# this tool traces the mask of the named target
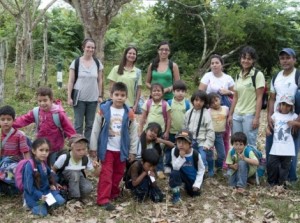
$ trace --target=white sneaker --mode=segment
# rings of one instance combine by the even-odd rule
[[[172,170],[170,167],[165,167],[164,170],[165,175],[166,174],[170,174]]]

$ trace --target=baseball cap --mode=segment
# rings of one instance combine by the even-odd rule
[[[284,94],[283,97],[282,95],[279,101],[279,103],[285,102],[285,103],[293,106],[294,104],[294,97],[288,94]]]
[[[296,55],[295,51],[291,48],[284,48],[280,51],[279,55],[283,54],[284,53],[285,53],[291,56],[296,57]]]
[[[83,135],[79,134],[74,134],[76,135],[71,136],[69,140],[68,146],[71,147],[72,144],[77,142],[82,141],[80,140],[87,142],[85,143],[89,143],[89,142]]]
[[[175,136],[175,139],[182,138],[183,138],[189,142],[191,143],[192,141],[192,133],[186,129],[182,129],[182,130],[178,132]]]

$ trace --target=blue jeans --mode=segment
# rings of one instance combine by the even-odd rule
[[[258,128],[254,129],[252,128],[252,124],[254,117],[254,115],[246,114],[248,115],[238,115],[234,113],[233,115],[233,119],[232,134],[236,133],[237,132],[242,132],[246,134],[248,144],[252,145],[252,146],[256,147],[256,143],[257,139]]]
[[[216,132],[215,135],[215,140],[214,145],[217,151],[217,155],[216,166],[217,168],[221,168],[223,167],[223,163],[225,159],[225,147],[223,139],[223,133],[220,133]]]
[[[245,188],[247,184],[248,174],[249,167],[247,163],[243,160],[239,160],[238,163],[238,169],[230,176],[229,181],[229,185],[235,187]]]
[[[90,141],[91,132],[92,130],[93,124],[95,117],[96,110],[98,103],[97,101],[91,102],[82,101],[78,101],[77,105],[73,107],[74,111],[74,117],[75,121],[74,123],[75,129],[78,134],[83,134],[83,123],[85,122],[84,136]]]
[[[42,203],[44,204],[41,204],[37,206],[35,206],[31,209],[32,213],[32,214],[42,216],[46,216],[48,213],[48,207],[49,207],[46,203]],[[53,195],[56,201],[57,202],[53,204],[52,207],[55,208],[64,204],[65,203],[65,199],[58,193],[54,193],[52,192]]]
[[[300,130],[298,130],[298,131],[293,137],[295,148],[295,156],[292,157],[291,165],[290,168],[288,178],[289,181],[297,181],[298,177],[297,176],[297,164],[300,142]],[[272,134],[270,136],[266,136],[266,143],[265,147],[267,163],[268,165],[269,157],[269,153],[270,153],[273,142],[273,131]]]
[[[214,171],[214,167],[213,152],[212,150],[205,150],[204,151],[203,146],[199,146],[198,151],[199,152],[204,165],[208,168],[209,174],[210,172],[213,176]]]

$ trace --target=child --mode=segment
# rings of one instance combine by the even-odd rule
[[[111,200],[116,199],[120,193],[119,184],[123,176],[127,159],[131,162],[135,159],[137,148],[137,125],[134,119],[134,113],[125,103],[127,96],[127,88],[125,84],[117,81],[112,87],[111,92],[111,100],[109,100],[100,104],[100,110],[97,114],[93,126],[90,145],[91,152],[91,156],[96,157],[96,150],[98,157],[101,161],[101,169],[99,179],[97,194],[97,204],[106,210],[111,211],[115,209],[115,206],[111,204]]]
[[[88,141],[83,135],[77,134],[70,138],[69,144],[71,148],[70,153],[60,155],[54,164],[53,169],[56,173],[61,173],[63,179],[68,185],[68,199],[75,199],[83,202],[84,197],[92,191],[93,187],[92,183],[87,179],[85,174],[85,170],[94,171],[95,176],[99,176],[100,169],[99,168],[99,163],[95,161],[91,162],[87,155]]]
[[[58,186],[55,182],[54,177],[51,172],[50,168],[46,164],[47,160],[50,150],[50,142],[45,138],[38,138],[33,142],[31,151],[32,153],[33,167],[31,162],[27,162],[24,167],[23,176],[22,180],[24,187],[24,196],[26,203],[31,210],[34,215],[45,216],[48,214],[48,208],[47,199],[52,194],[56,202],[51,206],[56,207],[65,204],[65,199],[60,195],[58,190]]]
[[[192,197],[200,195],[200,190],[203,180],[205,169],[203,162],[200,155],[197,151],[192,148],[192,143],[193,137],[191,132],[183,128],[175,137],[177,147],[172,149],[172,163],[173,169],[170,174],[169,185],[171,188],[173,194],[172,199],[173,205],[181,201],[180,194],[180,187],[182,183],[185,183],[185,190],[187,191],[188,195]]]
[[[216,165],[217,171],[222,169],[224,160],[225,160],[225,147],[223,137],[223,135],[226,130],[226,123],[229,112],[229,108],[226,106],[221,106],[221,97],[219,94],[215,93],[209,93],[208,96],[208,103],[210,107],[210,112],[213,126],[215,133],[215,140],[214,145],[217,151],[217,156]],[[209,176],[213,176],[214,172],[213,168],[212,170],[209,170]]]
[[[161,202],[164,196],[159,188],[156,183],[155,178],[155,167],[158,163],[160,157],[156,149],[148,149],[143,151],[142,156],[142,160],[137,161],[132,164],[127,173],[125,181],[126,188],[131,190],[136,200],[140,202],[144,201],[148,195],[153,202]]]
[[[234,147],[227,153],[226,163],[231,170],[233,171],[229,179],[229,185],[237,189],[237,192],[243,193],[247,184],[247,180],[251,177],[255,176],[257,168],[259,162],[256,156],[249,146],[247,146],[247,139],[246,135],[242,132],[237,132],[231,136],[231,143]],[[250,150],[247,156],[246,154],[246,150]]]
[[[187,90],[187,88],[185,84],[182,80],[178,80],[173,83],[173,90],[174,98],[167,101],[171,108],[171,126],[170,130],[169,139],[171,142],[175,143],[175,135],[181,130],[183,122],[184,122],[184,117],[185,113],[189,110],[191,106],[189,100],[185,99],[185,95]],[[165,151],[165,167],[164,172],[166,173],[170,173],[172,168],[171,163],[171,149],[174,147],[168,147]]]
[[[167,102],[163,100],[164,90],[163,86],[161,84],[155,83],[151,85],[150,93],[151,97],[151,98],[146,101],[142,107],[143,110],[139,128],[139,135],[141,135],[142,131],[146,129],[145,126],[146,126],[151,122],[157,122],[160,126],[161,124],[163,134],[161,138],[168,139],[169,135],[170,127],[171,124],[170,107]],[[159,163],[157,167],[157,173],[160,179],[166,178],[163,172],[163,157],[162,155]]]
[[[280,99],[275,112],[271,117],[273,121],[274,125],[273,143],[270,151],[268,160],[267,164],[267,168],[268,182],[270,186],[279,185],[284,185],[287,180],[291,163],[292,157],[295,156],[295,146],[293,141],[293,137],[291,131],[292,127],[296,126],[300,126],[297,121],[293,121],[298,117],[294,112],[294,97],[285,93]],[[267,128],[267,135],[271,135],[271,131],[269,125]]]
[[[214,165],[213,158],[213,152],[210,148],[214,146],[215,135],[211,118],[210,114],[206,108],[207,104],[207,94],[203,91],[199,90],[194,92],[191,98],[191,101],[193,105],[193,108],[186,112],[184,120],[183,128],[188,129],[193,135],[193,148],[199,151],[202,159],[205,166],[208,166],[209,171],[213,170]]]
[[[141,153],[142,155],[144,151],[148,149],[155,149],[158,153],[160,156],[162,153],[162,149],[165,145],[171,148],[173,148],[175,144],[167,140],[160,138],[162,134],[162,130],[160,125],[159,124],[155,122],[150,122],[147,127],[142,133],[140,136],[140,141],[138,144],[137,155],[137,159],[141,158]]]
[[[36,136],[37,138],[44,137],[50,141],[51,145],[51,150],[48,159],[50,165],[53,165],[57,157],[57,152],[63,148],[64,144],[64,136],[68,137],[68,138],[76,133],[71,123],[63,109],[61,105],[54,103],[53,97],[53,93],[51,89],[47,87],[42,87],[38,89],[36,94],[39,108],[38,113],[38,120]],[[26,126],[32,123],[35,123],[35,119],[34,110],[28,111],[28,113],[17,118],[14,124],[14,128],[21,128]],[[56,125],[53,114],[58,114],[61,128]]]
[[[15,186],[14,175],[14,171],[18,163],[22,159],[30,159],[29,148],[26,141],[26,136],[20,131],[13,128],[12,126],[15,119],[15,111],[13,107],[9,106],[4,106],[0,108],[0,121],[1,133],[0,156],[0,193],[11,194],[19,193]]]

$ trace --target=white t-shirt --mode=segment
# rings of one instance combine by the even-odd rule
[[[114,151],[120,151],[120,147],[121,147],[120,143],[121,139],[121,132],[123,116],[125,111],[124,108],[118,109],[111,106],[110,108],[111,116],[109,127],[109,131],[108,140],[107,150]]]
[[[201,82],[202,83],[208,86],[206,92],[209,93],[213,92],[217,94],[220,89],[220,88],[229,89],[229,88],[234,86],[234,81],[232,77],[224,73],[222,73],[222,76],[218,77],[215,76],[212,72],[208,72],[202,77]]]
[[[271,92],[276,94],[276,97],[274,107],[274,112],[276,111],[278,103],[279,102],[281,97],[285,94],[290,94],[288,95],[294,96],[296,93],[298,87],[295,82],[295,77],[296,69],[294,69],[292,73],[290,75],[286,76],[283,75],[283,71],[280,71],[277,76],[273,86],[273,81],[271,81],[271,88],[270,90]]]
[[[282,114],[277,111],[272,115],[272,119],[274,122],[274,131],[273,144],[270,153],[271,155],[286,156],[295,156],[295,148],[293,138],[291,132],[291,127],[288,126],[287,123],[289,121],[295,120],[297,117],[296,113]]]
[[[68,164],[65,168],[65,170],[83,170],[81,169],[93,170],[94,168],[91,160],[88,157],[88,162],[87,166],[82,166],[82,160],[78,161],[80,162],[75,162],[72,157],[72,154],[71,156]],[[64,155],[59,156],[57,160],[55,161],[54,166],[54,167],[58,169],[62,168],[63,165],[67,157],[67,154],[62,154]]]

